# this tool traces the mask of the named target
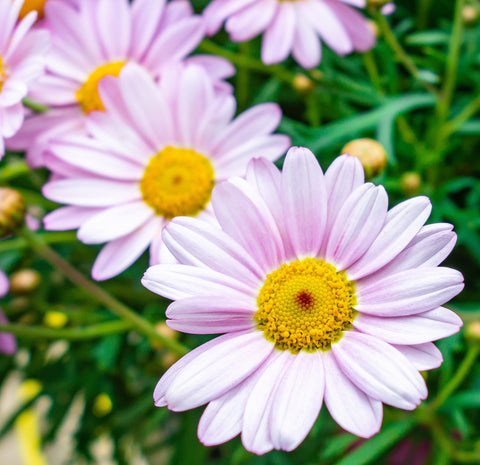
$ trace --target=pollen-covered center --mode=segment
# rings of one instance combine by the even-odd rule
[[[353,308],[356,302],[354,285],[347,278],[344,272],[338,272],[334,266],[322,260],[311,258],[307,258],[284,264],[268,275],[257,299],[258,309],[254,316],[258,329],[262,330],[267,340],[273,342],[278,349],[297,353],[302,350],[310,352],[318,350],[329,350],[332,344],[340,339],[343,331],[351,329],[356,312]]]
[[[155,210],[158,215],[168,218],[172,218],[176,216],[194,216],[205,208],[210,200],[212,190],[214,186],[214,171],[209,159],[191,149],[177,148],[169,146],[165,148],[151,159],[145,170],[140,186],[144,201]]]
[[[44,6],[47,0],[25,0],[23,4],[19,13],[19,18],[21,19],[25,17],[26,15],[32,11],[37,11],[38,15],[38,19],[39,19],[43,18],[44,14]]]
[[[114,62],[108,63],[99,67],[89,75],[87,79],[81,87],[76,92],[76,98],[83,111],[87,114],[93,111],[104,111],[105,109],[100,97],[98,90],[98,85],[101,79],[109,75],[117,77],[126,62],[122,61],[120,62]]]

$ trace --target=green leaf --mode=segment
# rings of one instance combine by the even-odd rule
[[[415,424],[413,417],[408,419],[397,423],[391,424],[386,427],[378,434],[364,443],[347,456],[340,460],[336,465],[365,465],[371,463],[384,452],[408,433],[412,429]]]

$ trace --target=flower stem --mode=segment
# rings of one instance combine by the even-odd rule
[[[184,355],[189,349],[179,342],[174,341],[159,333],[154,326],[125,305],[117,300],[103,289],[88,279],[78,271],[33,233],[25,228],[23,233],[25,238],[33,249],[53,266],[58,269],[75,284],[82,288],[104,305],[113,313],[125,321],[131,324],[131,326],[143,334],[179,355]]]
[[[450,135],[454,133],[467,121],[477,113],[480,109],[480,94],[466,105],[460,113],[454,118],[444,125],[446,135]]]
[[[0,325],[0,332],[7,332],[15,335],[19,337],[32,338],[62,339],[73,340],[81,340],[95,338],[125,332],[133,327],[129,322],[118,320],[84,327],[57,329],[41,327],[37,327],[19,324],[14,324]]]
[[[41,240],[43,242],[48,244],[57,243],[67,243],[74,242],[77,240],[74,232],[70,231],[63,231],[59,232],[38,233],[37,235]],[[21,237],[12,238],[0,241],[0,253],[7,251],[14,250],[21,250],[27,248],[29,244],[25,238]]]
[[[6,182],[14,178],[21,176],[25,174],[30,173],[31,170],[25,162],[26,161],[20,160],[22,161],[17,161],[9,164],[2,168],[0,175],[0,182]]]
[[[477,358],[480,353],[480,344],[472,344],[469,348],[465,357],[458,368],[457,372],[443,388],[434,400],[430,404],[428,408],[432,412],[436,411],[461,384],[469,373]]]
[[[403,48],[393,32],[386,18],[376,9],[372,9],[370,11],[379,27],[382,34],[389,46],[395,53],[398,59],[412,76],[416,80],[426,89],[433,94],[438,96],[438,91],[436,87],[425,81],[420,78],[419,70],[411,58]]]
[[[43,113],[48,111],[49,107],[46,106],[37,102],[35,102],[27,98],[23,98],[22,102],[24,106],[33,110],[37,113]]]

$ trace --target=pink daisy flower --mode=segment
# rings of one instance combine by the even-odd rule
[[[119,78],[108,78],[100,83],[100,95],[107,111],[91,113],[87,119],[87,128],[91,136],[72,136],[52,141],[47,165],[58,177],[44,186],[43,193],[48,198],[71,206],[58,209],[45,218],[46,228],[51,230],[78,229],[78,239],[89,244],[109,243],[99,253],[91,274],[97,281],[113,277],[128,267],[150,246],[151,260],[158,263],[161,251],[161,230],[167,221],[178,215],[190,215],[208,218],[210,197],[214,184],[233,175],[243,175],[251,156],[260,155],[274,161],[285,152],[291,142],[287,136],[272,133],[281,121],[281,111],[277,104],[259,104],[232,120],[235,110],[234,96],[217,94],[209,77],[203,69],[195,65],[173,69],[164,75],[159,87],[142,68],[130,63],[121,72]]]
[[[290,54],[303,68],[313,68],[321,62],[321,41],[326,44],[339,55],[345,55],[354,51],[365,52],[374,46],[376,38],[367,21],[354,7],[361,8],[366,7],[366,0],[250,0],[213,0],[204,11],[208,34],[212,35],[218,31],[224,21],[231,40],[238,42],[245,42],[264,32],[260,57],[265,64],[272,64],[284,61]]]
[[[130,3],[126,0],[82,0],[76,5],[65,0],[48,0],[44,6],[45,19],[41,27],[48,29],[52,36],[52,50],[47,59],[48,74],[37,82],[29,95],[31,99],[50,108],[50,111],[28,118],[23,129],[9,144],[9,149],[19,151],[28,150],[27,161],[34,167],[43,166],[43,154],[48,148],[49,140],[61,134],[84,131],[85,116],[93,111],[102,111],[104,107],[98,92],[98,83],[106,76],[117,76],[128,61],[140,64],[157,80],[164,70],[181,61],[194,50],[205,34],[202,17],[194,15],[190,2],[183,0],[167,1],[136,0]],[[234,74],[234,67],[224,58],[209,56],[201,56],[190,58],[208,71],[220,89],[230,91],[229,85],[220,81]]]
[[[463,277],[458,271],[438,266],[452,249],[457,238],[449,224],[424,225],[432,209],[428,198],[418,196],[388,210],[388,197],[383,187],[364,182],[362,167],[357,158],[346,155],[337,158],[324,175],[310,150],[294,147],[288,152],[282,173],[270,162],[258,158],[249,163],[246,179],[233,178],[215,187],[211,201],[221,229],[192,218],[175,218],[163,231],[164,242],[179,263],[155,265],[147,270],[142,281],[146,288],[174,301],[167,309],[168,325],[173,329],[196,334],[224,334],[198,347],[173,365],[161,378],[154,392],[155,405],[182,412],[208,403],[198,426],[199,439],[207,446],[222,443],[239,434],[246,449],[259,455],[274,449],[293,450],[305,439],[324,402],[334,420],[347,431],[366,438],[380,431],[383,403],[412,411],[427,395],[427,387],[419,371],[439,367],[443,356],[431,341],[456,333],[463,322],[456,314],[440,306],[463,290]]]
[[[13,136],[20,128],[24,119],[24,112],[21,100],[27,95],[29,85],[44,72],[44,57],[50,44],[47,31],[29,31],[36,19],[36,13],[33,12],[17,23],[23,0],[0,0],[0,158],[5,154],[5,139]]]
[[[16,339],[13,335],[8,333],[0,332],[0,353],[6,354],[10,355],[16,352],[17,348],[17,344]],[[0,270],[0,298],[5,296],[9,289],[9,281],[6,275]],[[6,324],[9,322],[0,308],[0,324]]]

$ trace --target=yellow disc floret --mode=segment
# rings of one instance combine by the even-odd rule
[[[345,331],[352,328],[352,322],[356,314],[353,308],[356,302],[354,285],[347,278],[344,272],[337,272],[334,266],[321,260],[310,257],[284,264],[279,268],[268,275],[257,299],[258,309],[254,316],[257,328],[263,331],[266,339],[274,343],[276,348],[296,353],[302,350],[310,352],[318,350],[324,351],[330,349],[332,343],[337,342]]]
[[[76,97],[83,111],[87,114],[93,111],[104,111],[105,109],[98,92],[98,85],[101,79],[109,75],[117,77],[126,62],[122,61],[120,62],[114,62],[108,63],[99,67],[89,75],[87,79],[81,87],[76,91]]]
[[[214,183],[214,170],[208,158],[190,149],[170,147],[165,148],[151,159],[145,170],[140,186],[144,201],[155,210],[157,214],[166,218],[171,218],[182,215],[193,216],[203,210],[209,202]]]
[[[23,4],[19,14],[19,18],[21,19],[26,16],[26,15],[32,11],[37,11],[38,15],[38,19],[39,19],[43,18],[44,12],[44,6],[47,0],[25,0]]]

